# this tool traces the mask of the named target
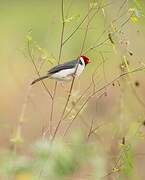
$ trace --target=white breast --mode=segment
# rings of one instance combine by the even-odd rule
[[[79,76],[83,71],[85,67],[85,65],[84,61],[82,57],[80,57],[80,59],[82,63],[83,64],[79,64],[77,68],[76,75]]]
[[[83,65],[79,64],[77,68],[76,75],[79,76],[83,71],[85,67],[84,63]]]
[[[59,81],[66,81],[71,79],[72,77],[72,73],[73,75],[75,71],[74,67],[73,69],[68,69],[62,70],[52,75],[51,74],[51,78],[55,79]]]
[[[71,76],[75,74],[74,73],[78,76],[82,73],[85,67],[85,65],[83,59],[81,59],[82,63],[82,66],[81,64],[77,65],[77,70],[76,72],[76,67],[72,69],[65,69],[58,72],[52,75],[51,75],[50,79],[51,78],[55,79],[59,81],[66,81],[71,80],[73,76]]]

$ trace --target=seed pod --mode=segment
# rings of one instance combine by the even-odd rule
[[[112,34],[110,33],[108,33],[108,37],[111,43],[114,44],[115,44],[112,38]]]

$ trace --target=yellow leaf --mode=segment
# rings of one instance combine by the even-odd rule
[[[15,178],[15,180],[33,180],[34,179],[32,175],[32,174],[24,172],[23,173],[17,174]]]
[[[132,23],[136,23],[138,20],[136,16],[132,16],[131,19]]]
[[[15,144],[18,144],[23,143],[23,139],[21,135],[21,130],[22,129],[18,128],[16,133],[15,136],[10,139],[11,142]]]
[[[113,174],[114,173],[117,172],[121,169],[115,167],[112,169]]]

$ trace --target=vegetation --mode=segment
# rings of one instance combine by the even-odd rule
[[[144,28],[145,24],[144,15],[145,3],[139,0],[120,0],[116,1],[104,0],[91,0],[73,1],[69,0],[43,1],[38,0],[34,1],[19,1],[15,0],[12,2],[1,2],[1,8],[0,15],[2,27],[0,31],[3,36],[1,39],[0,51],[1,55],[1,69],[0,73],[2,78],[1,86],[3,87],[0,105],[1,109],[0,168],[0,179],[5,180],[81,180],[99,180],[103,179],[130,180],[140,180],[145,178],[144,167],[144,137],[145,115],[144,74],[145,66],[144,55],[145,35]],[[59,83],[52,80],[45,80],[33,86],[30,85],[33,79],[45,74],[52,66],[63,62],[72,58],[77,58],[82,54],[88,56],[91,62],[83,73],[79,78],[74,77],[70,83],[66,83],[63,88]]]

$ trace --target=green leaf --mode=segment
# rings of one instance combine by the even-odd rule
[[[11,142],[14,144],[19,144],[23,143],[24,140],[23,139],[21,134],[21,130],[22,129],[18,128],[16,134],[15,133],[14,137],[11,138],[10,141]]]
[[[134,156],[132,148],[130,145],[124,145],[123,148],[123,154],[122,158],[123,168],[122,169],[124,174],[128,176],[131,176],[133,172],[134,166],[134,157],[133,159]]]
[[[98,3],[96,2],[91,2],[90,4],[90,8],[96,8],[98,5]]]
[[[69,23],[73,21],[73,20],[77,20],[80,16],[81,15],[76,15],[69,17],[64,20],[65,23]]]
[[[26,40],[29,42],[32,42],[32,30],[30,30],[26,36]]]

